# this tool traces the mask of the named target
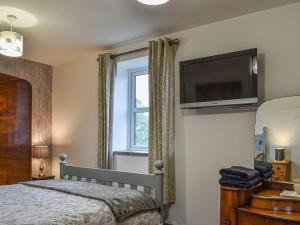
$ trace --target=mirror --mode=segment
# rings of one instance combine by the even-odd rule
[[[261,105],[257,111],[256,117],[255,134],[255,159],[270,162],[272,165],[274,172],[272,179],[276,181],[292,181],[300,177],[300,96],[289,97],[281,98],[269,101]]]

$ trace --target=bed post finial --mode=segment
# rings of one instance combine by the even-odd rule
[[[60,160],[60,164],[64,164],[64,166],[67,162],[67,154],[63,153],[59,156]]]
[[[163,172],[162,170],[164,166],[164,162],[160,160],[157,160],[155,163],[156,170],[155,173],[156,175],[160,175],[164,173]]]
[[[59,156],[60,162],[60,179],[64,179],[65,176],[64,171],[64,167],[67,163],[67,154],[63,153]]]

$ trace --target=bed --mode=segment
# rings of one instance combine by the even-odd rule
[[[60,157],[60,180],[47,180],[24,182],[18,184],[2,186],[0,188],[0,225],[72,225],[162,225],[163,223],[163,164],[160,160],[156,162],[157,171],[153,174],[139,174],[108,170],[87,168],[71,166],[67,165],[67,156],[63,153]]]

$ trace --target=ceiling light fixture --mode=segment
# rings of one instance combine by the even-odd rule
[[[17,18],[16,16],[12,15],[8,15],[7,18],[10,22],[10,31],[4,31],[0,32],[0,54],[11,57],[19,57],[23,55],[23,36],[20,34],[12,30],[13,24],[13,20],[14,22]]]
[[[138,0],[139,2],[147,5],[161,5],[166,3],[170,0]]]
[[[4,6],[0,6],[0,25],[2,25],[2,23],[10,23],[10,22],[7,17],[9,15],[13,15],[17,17],[18,19],[13,22],[14,29],[15,28],[28,28],[37,25],[38,21],[38,19],[31,13],[22,9],[17,8],[13,7]]]

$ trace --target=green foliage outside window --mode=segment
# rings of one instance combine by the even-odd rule
[[[149,113],[147,112],[143,113],[136,113],[135,116],[135,144],[136,146],[147,147],[148,145],[148,136],[149,118]]]

